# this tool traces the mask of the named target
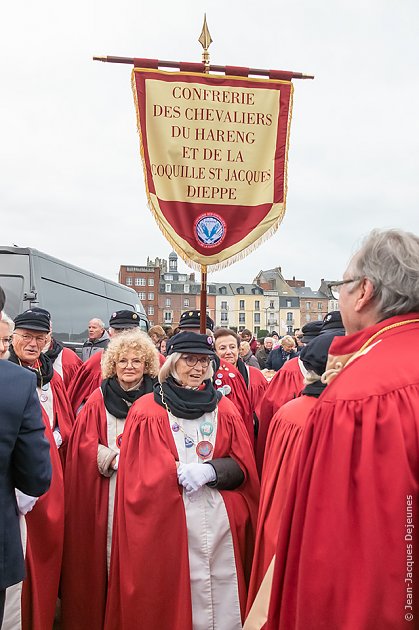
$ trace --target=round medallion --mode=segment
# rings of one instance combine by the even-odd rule
[[[204,436],[210,436],[213,432],[213,427],[212,423],[208,422],[203,422],[200,426],[200,433]]]
[[[194,225],[195,238],[201,246],[209,248],[217,246],[224,240],[226,233],[226,224],[223,218],[217,214],[209,213],[205,213],[197,218]]]
[[[171,428],[172,428],[173,433],[174,432],[178,432],[180,428],[178,423],[173,423]]]
[[[44,393],[43,392],[40,396],[40,401],[43,403],[47,401],[48,401],[48,396]]]
[[[219,386],[222,385],[222,380],[218,379],[215,380],[215,385]]]
[[[216,375],[218,379],[222,379],[223,375],[220,373],[219,373]]]
[[[198,456],[202,459],[205,459],[211,456],[213,449],[213,445],[208,441],[204,440],[199,442],[196,447],[196,452]]]
[[[223,390],[224,388],[224,395],[228,395],[230,394],[232,390],[230,386],[228,385],[224,385]]]
[[[185,436],[184,443],[185,441],[185,446],[186,448],[190,448],[194,445],[194,441],[192,439],[187,436]]]
[[[230,372],[229,375],[230,378],[235,378],[236,375],[235,374]]]
[[[116,437],[116,445],[118,448],[119,449],[121,448],[122,438],[122,433],[120,434]]]

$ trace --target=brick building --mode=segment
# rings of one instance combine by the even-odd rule
[[[158,319],[159,313],[159,303],[158,294],[160,278],[161,274],[167,271],[167,262],[157,257],[154,261],[147,257],[147,264],[143,266],[121,265],[119,272],[119,282],[134,289],[137,293],[144,307],[151,326],[159,323]]]

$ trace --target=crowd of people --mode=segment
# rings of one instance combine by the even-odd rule
[[[46,309],[30,308],[10,320],[0,288],[0,504],[0,625],[3,630],[130,630],[137,627],[143,630],[392,630],[419,626],[419,591],[414,579],[419,562],[418,519],[419,497],[419,366],[415,349],[419,347],[419,237],[399,230],[374,231],[351,259],[342,279],[332,287],[339,295],[339,311],[329,313],[323,321],[306,323],[294,336],[254,338],[251,332],[217,328],[207,315],[205,335],[200,332],[200,311],[185,311],[175,331],[154,325],[147,333],[140,331],[138,315],[130,310],[114,312],[107,328],[99,318],[91,317],[81,359],[54,338],[52,318]]]

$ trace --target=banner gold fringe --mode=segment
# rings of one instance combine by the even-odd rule
[[[137,127],[140,143],[140,152],[149,210],[152,214],[162,234],[168,241],[174,250],[189,267],[197,271],[201,271],[202,264],[206,266],[208,272],[215,272],[224,269],[237,262],[242,260],[275,234],[281,223],[285,214],[286,208],[286,200],[288,188],[288,162],[289,142],[292,117],[294,85],[290,83],[291,88],[290,93],[284,168],[284,196],[283,207],[278,218],[273,226],[251,244],[238,253],[221,262],[214,264],[208,264],[204,261],[195,261],[188,256],[161,222],[159,215],[151,199],[149,188],[148,189],[146,162],[144,152],[141,127],[138,101],[135,78],[135,69],[132,69],[131,82],[136,110],[137,123]],[[275,82],[288,83],[284,81],[277,81]]]

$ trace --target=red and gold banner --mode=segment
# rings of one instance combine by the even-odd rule
[[[150,207],[161,230],[181,257],[194,267],[207,266],[209,271],[225,267],[250,252],[277,229],[285,213],[287,158],[293,87],[290,81],[269,80],[231,76],[221,76],[187,72],[168,72],[135,68],[132,75],[146,185]]]

